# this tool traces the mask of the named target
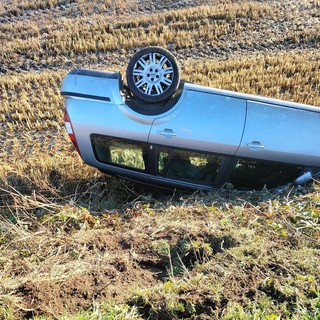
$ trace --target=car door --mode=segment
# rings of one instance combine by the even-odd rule
[[[239,149],[235,156],[298,164],[309,166],[319,166],[320,152],[320,113],[304,108],[277,105],[248,100],[247,105],[247,118],[243,138]]]
[[[213,152],[216,154],[221,154],[234,155],[239,147],[244,127],[246,112],[246,100],[212,93],[188,89],[186,92],[179,106],[172,112],[163,116],[160,116],[153,121],[149,138],[149,144],[154,144],[207,152]]]

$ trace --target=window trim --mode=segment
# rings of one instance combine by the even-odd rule
[[[235,170],[236,166],[240,160],[257,161],[264,161],[272,163],[287,164],[279,161],[264,160],[253,158],[233,156],[219,153],[205,151],[158,144],[151,144],[145,141],[130,139],[92,133],[90,136],[91,145],[96,161],[110,168],[107,170],[100,166],[100,170],[111,174],[122,175],[139,182],[140,180],[147,184],[158,185],[158,184],[175,186],[185,188],[198,188],[204,190],[209,190],[221,188],[228,182],[232,183],[230,179]],[[201,155],[208,156],[220,157],[221,161],[216,175],[213,181],[209,182],[185,179],[177,177],[171,177],[167,176],[169,166],[175,153],[180,151],[194,153]],[[128,166],[113,162],[104,162],[100,160],[95,147],[94,146],[94,136],[105,138],[106,140],[111,139],[118,141],[124,144],[129,144],[131,143],[138,146],[145,154],[146,158],[144,159],[145,168],[144,170]],[[168,163],[164,169],[163,173],[159,173],[159,157],[161,149],[168,151]],[[245,188],[246,190],[246,187],[237,186],[238,189]],[[112,144],[106,144],[110,146]]]

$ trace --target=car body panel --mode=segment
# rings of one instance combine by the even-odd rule
[[[61,93],[65,99],[65,106],[80,153],[84,162],[103,171],[146,183],[198,189],[207,189],[225,184],[233,168],[240,168],[236,166],[238,159],[263,160],[316,168],[320,168],[320,109],[316,107],[280,100],[185,83],[176,97],[169,100],[167,107],[153,105],[151,113],[138,112],[139,108],[132,108],[133,100],[124,94],[120,73],[85,70],[74,70],[64,77],[61,89]],[[203,152],[223,157],[223,163],[214,183],[207,185],[189,181],[179,181],[157,173],[157,157],[156,150],[161,146],[184,150]],[[141,172],[122,166],[118,166],[99,161],[93,149],[92,135],[128,139],[145,144],[152,169]],[[251,164],[243,162],[249,169]],[[144,104],[141,109],[148,107]]]
[[[320,113],[304,109],[297,109],[284,106],[248,100],[247,105],[247,117],[245,129],[241,145],[236,155],[240,157],[245,157],[291,163],[309,166],[319,166],[320,152]]]
[[[294,109],[301,109],[305,110],[310,111],[320,112],[319,106],[313,106],[300,103],[293,102],[272,98],[263,96],[244,93],[231,91],[229,90],[214,88],[198,85],[190,83],[185,83],[185,90],[192,90],[198,93],[203,92],[216,94],[231,97],[248,100],[251,101],[255,101],[272,105],[288,107]]]
[[[157,144],[189,149],[225,154],[234,155],[239,147],[243,132],[245,123],[246,109],[246,100],[215,94],[203,92],[198,93],[193,90],[187,89],[179,108],[167,115],[163,115],[154,120],[150,133],[149,142]]]
[[[115,106],[116,105],[107,105],[101,100],[94,100],[88,101],[84,99],[72,99],[68,98],[65,103],[68,111],[69,116],[72,121],[73,128],[81,155],[84,161],[89,164],[95,165],[99,164],[95,160],[92,150],[90,135],[93,133],[98,133],[102,135],[126,138],[130,137],[131,139],[139,141],[147,142],[152,121],[137,121],[133,118],[127,116],[127,108],[124,104]]]

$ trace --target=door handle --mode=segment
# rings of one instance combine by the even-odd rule
[[[252,141],[251,143],[247,143],[244,145],[250,148],[250,150],[254,151],[258,151],[264,149],[264,145],[260,144],[262,143],[258,141]]]
[[[177,134],[171,129],[165,128],[167,129],[162,130],[158,130],[157,133],[158,134],[162,135],[166,138],[171,138],[177,136]]]

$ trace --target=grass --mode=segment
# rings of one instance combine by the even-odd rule
[[[134,8],[136,5],[134,0],[128,1],[124,0],[120,1],[116,1],[108,0],[101,3],[97,1],[93,1],[89,3],[83,0],[47,0],[43,1],[39,0],[24,0],[22,1],[13,1],[9,4],[1,4],[0,9],[0,13],[4,15],[9,15],[9,14],[17,16],[23,15],[26,12],[44,10],[50,10],[57,9],[59,10],[66,9],[72,12],[74,11],[78,13],[87,14],[92,13],[96,11],[103,12],[111,10],[123,10],[127,8]]]
[[[177,57],[185,80],[204,85],[243,92],[263,95],[316,106],[320,105],[319,74],[319,1],[302,1],[290,10],[283,10],[272,2],[234,1],[182,2],[165,4],[157,2],[60,0],[40,1],[23,0],[0,3],[0,91],[1,103],[0,124],[1,133],[0,170],[0,319],[137,319],[320,319],[319,242],[320,238],[319,215],[320,192],[317,180],[305,187],[293,188],[290,184],[276,190],[241,192],[229,188],[215,192],[189,195],[143,188],[105,175],[83,164],[71,145],[63,124],[63,100],[59,93],[61,82],[65,74],[73,67],[116,70],[124,74],[129,57],[138,48],[149,45],[159,45],[169,48]]]
[[[80,55],[92,55],[92,59],[98,59],[95,53],[102,55],[110,51],[123,52],[131,51],[138,47],[152,45],[169,46],[177,50],[194,48],[205,49],[216,46],[220,50],[229,50],[230,46],[229,37],[244,35],[246,30],[254,30],[260,20],[277,21],[279,13],[267,3],[247,2],[232,3],[228,2],[219,5],[209,6],[199,6],[171,11],[164,13],[140,14],[137,18],[124,14],[121,22],[114,21],[113,15],[106,15],[97,9],[95,14],[89,14],[90,10],[81,1],[75,4],[80,11],[84,9],[87,14],[67,15],[59,18],[46,16],[45,24],[41,17],[37,20],[32,18],[17,24],[9,22],[0,26],[3,43],[0,63],[13,65],[18,63],[27,70],[40,61],[47,66],[65,62],[67,60],[73,60]],[[319,37],[319,27],[308,28],[303,31],[293,31],[287,34],[269,35],[270,41],[279,43],[292,42],[299,44],[316,42]],[[253,44],[244,36],[240,46],[248,46]],[[17,30],[19,38],[13,40],[11,34]],[[123,6],[130,8],[129,2],[124,2]],[[93,3],[93,8],[99,5]],[[133,1],[132,6],[136,6]]]
[[[229,195],[219,193],[185,197],[160,203],[154,198],[134,200],[115,212],[105,212],[93,217],[86,208],[74,205],[67,199],[55,198],[53,202],[37,193],[27,196],[10,190],[6,219],[2,218],[1,231],[2,254],[1,267],[4,272],[1,279],[3,293],[1,298],[7,308],[0,311],[7,316],[31,309],[33,316],[42,310],[48,319],[64,312],[76,313],[75,319],[107,317],[125,319],[130,315],[134,318],[187,318],[205,314],[213,318],[230,319],[275,319],[280,316],[286,319],[313,319],[319,317],[319,283],[318,240],[320,236],[318,204],[320,196],[318,187],[304,196],[304,189],[295,191],[288,198],[289,188],[281,195],[267,191],[241,194],[233,190]],[[127,282],[127,290],[112,303],[113,308],[105,304],[111,296],[113,282],[118,286],[122,286],[128,274],[138,276],[143,288]],[[75,296],[64,307],[59,309],[59,295],[66,298],[73,291]],[[144,283],[154,271],[162,280]],[[89,310],[79,313],[76,307],[79,303]],[[90,307],[90,299],[95,296],[96,304]],[[48,289],[51,293],[49,300],[46,300]],[[42,305],[40,301],[48,301],[49,305]],[[80,281],[79,287],[75,281]]]
[[[231,60],[223,61],[205,61],[189,62],[185,63],[183,71],[187,75],[186,79],[193,82],[215,87],[254,94],[258,94],[290,101],[304,103],[316,106],[320,104],[319,93],[320,82],[317,74],[320,67],[319,60],[319,56],[317,52],[294,52],[286,52],[276,55],[256,55],[236,58]]]
[[[77,32],[70,34],[66,33],[62,30],[54,33],[52,37],[46,40],[43,45],[45,50],[60,54],[86,54],[92,52],[105,52],[118,49],[129,49],[145,45],[162,45],[174,43],[177,48],[183,48],[192,47],[196,44],[192,39],[199,38],[205,41],[213,41],[228,32],[238,32],[244,28],[240,22],[231,25],[227,22],[236,18],[252,22],[264,14],[271,13],[267,6],[263,5],[249,3],[249,4],[222,5],[217,7],[204,7],[179,10],[174,13],[152,15],[148,17],[144,17],[140,20],[131,20],[116,24],[110,23],[105,27],[105,17],[98,17],[94,23],[90,21],[84,24],[82,19],[76,22],[68,20],[64,21],[66,30],[69,23],[76,24]]]

